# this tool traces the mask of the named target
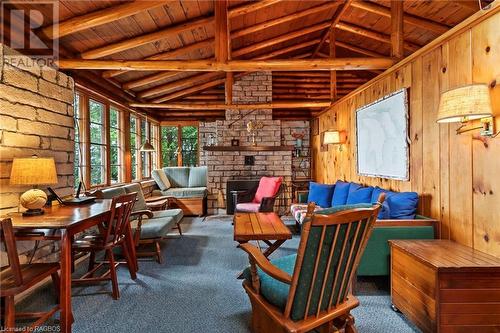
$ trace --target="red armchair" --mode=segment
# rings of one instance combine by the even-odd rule
[[[283,178],[281,177],[261,177],[258,187],[248,191],[232,191],[234,206],[234,212],[272,212],[274,209],[274,204],[276,199],[284,189]]]

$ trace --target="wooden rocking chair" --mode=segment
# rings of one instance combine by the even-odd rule
[[[306,221],[304,225],[297,254],[280,258],[270,261],[255,247],[247,243],[240,246],[249,254],[250,265],[243,286],[249,296],[252,306],[252,330],[256,333],[308,332],[315,329],[321,332],[334,332],[344,329],[346,333],[357,332],[350,310],[360,305],[358,299],[351,294],[351,281],[355,275],[359,262],[371,233],[380,208],[385,197],[382,193],[376,205],[364,204],[334,207],[326,211],[314,214],[314,203],[309,204]]]

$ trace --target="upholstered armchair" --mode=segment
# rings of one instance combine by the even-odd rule
[[[273,212],[276,198],[284,191],[283,177],[261,177],[258,187],[252,189],[247,191],[232,191],[234,207],[234,212]]]

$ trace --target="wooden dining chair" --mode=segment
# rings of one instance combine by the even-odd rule
[[[73,242],[72,250],[74,253],[79,252],[90,252],[88,270],[82,277],[71,281],[75,284],[86,284],[110,280],[112,284],[112,295],[115,300],[119,298],[119,291],[116,268],[120,264],[115,259],[113,251],[116,248],[121,247],[124,256],[132,279],[136,279],[136,273],[134,267],[135,258],[132,258],[126,239],[130,221],[129,220],[132,209],[136,199],[137,194],[136,192],[116,197],[112,199],[111,210],[108,220],[99,225],[99,235],[88,235],[80,239]],[[105,265],[109,265],[109,270],[98,276],[94,276],[100,268]],[[101,251],[105,252],[104,260],[96,263],[96,254]]]
[[[314,213],[314,203],[309,204],[306,221],[304,225],[297,254],[280,258],[270,261],[255,247],[247,243],[240,246],[249,254],[250,264],[243,286],[249,296],[252,306],[252,330],[256,333],[308,332],[316,328],[321,332],[333,332],[344,329],[346,333],[357,332],[350,310],[358,306],[360,302],[351,293],[351,284],[379,211],[381,205],[385,198],[382,193],[377,204],[362,204],[329,208],[328,212]]]
[[[59,263],[44,263],[20,264],[11,219],[4,219],[0,221],[0,232],[1,242],[5,244],[9,265],[0,271],[0,296],[1,300],[3,328],[6,332],[15,331],[15,318],[36,319],[36,321],[24,330],[27,332],[31,332],[55,314],[60,308],[59,304],[47,312],[19,313],[15,313],[14,296],[21,293],[47,278],[51,277],[56,291],[56,295],[58,300],[60,282],[58,273],[59,267]]]

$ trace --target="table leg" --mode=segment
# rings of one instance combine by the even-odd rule
[[[263,252],[264,256],[268,257],[270,255],[277,249],[286,241],[284,240],[278,240],[273,243],[267,242],[265,243],[269,245],[269,247]]]
[[[67,230],[61,229],[61,237],[60,262],[61,266],[60,289],[60,301],[61,313],[60,318],[61,332],[68,333],[72,331],[72,326],[73,318],[71,304],[71,283],[72,253],[71,235],[68,234]]]

